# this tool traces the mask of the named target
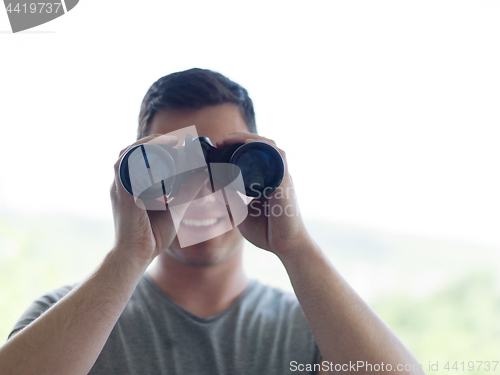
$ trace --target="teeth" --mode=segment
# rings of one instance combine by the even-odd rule
[[[217,221],[216,217],[211,219],[198,220],[190,219],[183,219],[182,222],[184,225],[191,226],[200,227],[205,226],[209,226],[215,224]]]

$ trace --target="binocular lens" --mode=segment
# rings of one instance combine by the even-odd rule
[[[145,144],[136,146],[130,150],[123,159],[120,168],[120,178],[125,189],[131,194],[140,199],[154,199],[159,197],[170,190],[173,183],[172,179],[176,171],[175,164],[170,154],[161,147],[151,144]],[[133,171],[132,175],[129,171]]]
[[[238,166],[241,171],[247,196],[254,197],[258,197],[263,194],[270,194],[281,184],[284,172],[284,167],[282,158],[278,151],[273,147],[267,144],[258,142],[260,143],[251,143],[241,146],[233,156],[231,162]]]
[[[208,139],[201,137],[200,144],[204,148],[197,154],[193,146],[193,138],[186,137],[185,146],[177,149],[165,145],[145,144],[137,145],[129,150],[123,158],[120,165],[120,179],[124,188],[132,195],[140,199],[155,199],[164,195],[168,197],[176,197],[187,178],[186,173],[201,167],[205,168],[207,164],[211,164],[213,182],[223,187],[229,185],[250,197],[258,197],[272,193],[281,184],[284,174],[284,162],[279,152],[271,145],[261,142],[253,142],[245,144],[235,144],[226,148],[218,149],[212,146]],[[240,170],[243,181],[244,187],[235,182]]]

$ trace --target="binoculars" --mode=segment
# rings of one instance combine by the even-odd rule
[[[145,200],[158,198],[164,195],[168,198],[178,196],[182,186],[191,176],[193,172],[204,170],[208,168],[208,172],[212,186],[230,187],[249,197],[259,197],[263,194],[270,194],[278,188],[284,176],[284,162],[279,152],[272,146],[264,142],[236,143],[224,148],[215,148],[208,137],[193,137],[187,134],[183,146],[177,148],[164,144],[147,143],[134,146],[123,157],[119,167],[119,175],[121,183],[127,192],[137,198]]]

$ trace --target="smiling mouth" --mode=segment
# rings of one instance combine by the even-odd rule
[[[184,225],[190,227],[208,227],[213,225],[220,221],[222,219],[214,218],[211,218],[207,219],[184,219],[180,222]]]

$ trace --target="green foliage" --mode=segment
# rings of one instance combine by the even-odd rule
[[[104,255],[112,247],[113,231],[112,224],[108,222],[92,220],[64,215],[48,215],[28,217],[9,213],[1,213],[0,218],[0,340],[4,340],[19,317],[32,301],[49,291],[64,285],[76,283],[85,277],[97,266]]]
[[[450,360],[450,365],[455,362],[482,361],[500,361],[500,297],[496,285],[496,276],[494,270],[483,270],[466,275],[445,289],[422,300],[414,300],[405,295],[393,296],[372,303],[372,307],[379,315],[396,333],[418,358],[420,363],[424,366],[424,370],[428,371],[428,364],[439,362],[439,371],[434,373],[450,373],[442,367]],[[466,371],[470,374],[483,372],[472,372]],[[496,370],[500,371],[500,364]]]
[[[396,269],[395,283],[388,292],[369,301],[373,308],[419,359],[428,373],[428,364],[439,361],[441,373],[450,373],[442,368],[447,361],[458,362],[500,360],[500,303],[498,275],[492,268],[498,262],[498,249],[483,249],[478,246],[383,233],[322,223],[311,226],[311,232],[329,258],[351,282],[357,281],[347,272],[350,266],[364,263],[380,270]],[[98,265],[112,245],[113,227],[111,222],[93,220],[65,215],[46,215],[30,217],[9,213],[0,213],[0,340],[4,340],[19,317],[32,301],[50,290],[82,280]],[[245,267],[250,276],[290,290],[289,280],[280,262],[273,254],[254,248],[246,248]],[[454,278],[439,290],[433,290],[418,299],[405,288],[417,277],[422,278],[430,264]]]

